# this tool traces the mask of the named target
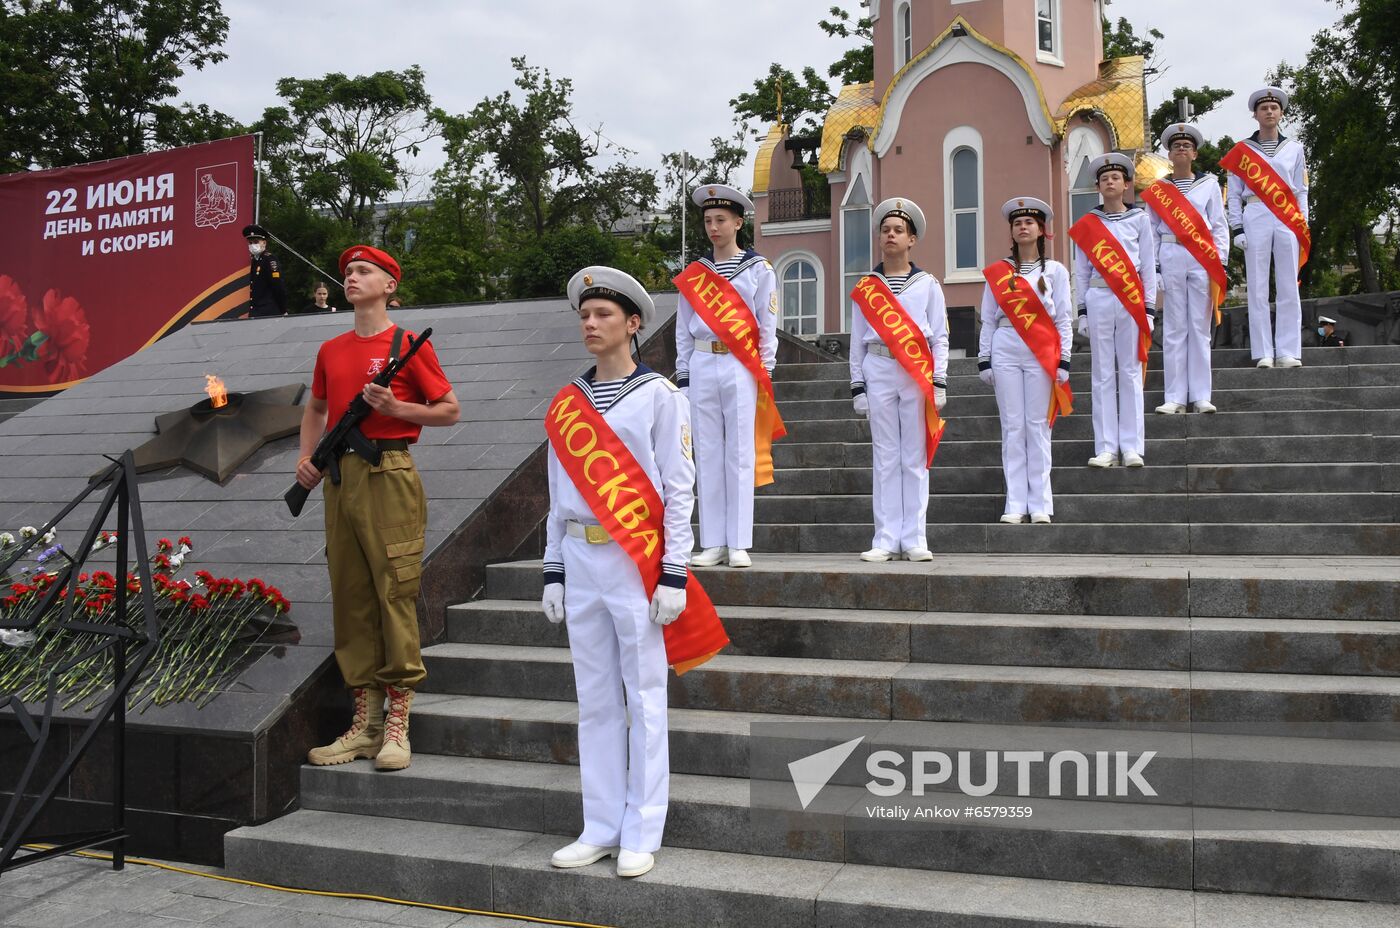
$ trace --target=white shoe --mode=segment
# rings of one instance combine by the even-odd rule
[[[554,852],[551,858],[551,865],[557,868],[566,869],[586,866],[606,857],[619,855],[619,848],[615,846],[598,846],[585,843],[581,841],[576,841],[571,844]]]
[[[1168,402],[1156,407],[1155,412],[1159,414],[1174,415],[1186,412],[1186,406],[1180,403]]]
[[[720,546],[705,549],[698,554],[691,556],[690,567],[712,567],[726,562],[729,552],[727,547]]]
[[[1193,411],[1200,413],[1216,413],[1217,407],[1208,401],[1198,401],[1192,404]]]
[[[640,876],[650,871],[654,865],[654,854],[637,852],[621,849],[617,856],[617,876],[627,878]]]
[[[1133,452],[1123,452],[1123,464],[1125,467],[1136,468],[1144,466],[1144,460],[1142,456]]]
[[[1027,518],[1025,514],[1007,513],[1000,516],[1000,522],[1008,524],[1021,524],[1025,522]]]
[[[933,561],[933,554],[929,548],[925,547],[917,547],[905,551],[904,555],[907,560],[913,562]]]
[[[1031,524],[1051,524],[1051,516],[1045,513],[1032,513],[1030,516],[1030,520]]]
[[[732,548],[728,550],[728,563],[731,568],[746,568],[751,566],[752,562],[746,550]]]
[[[860,554],[860,560],[868,562],[883,562],[891,560],[896,557],[895,552],[882,548],[875,547]]]
[[[1276,361],[1277,368],[1297,368],[1303,366],[1300,359],[1287,356],[1279,356]]]
[[[1274,360],[1269,357],[1262,357],[1257,361],[1256,366],[1258,368],[1272,368],[1274,365]]]
[[[1099,468],[1109,468],[1115,466],[1117,462],[1117,456],[1109,452],[1103,452],[1089,459],[1088,466]]]

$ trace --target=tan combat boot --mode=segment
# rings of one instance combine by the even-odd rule
[[[384,736],[384,691],[376,688],[356,688],[351,691],[354,699],[354,716],[351,727],[331,744],[310,749],[307,760],[313,765],[333,765],[342,764],[360,758],[374,758],[379,754]]]
[[[375,769],[383,771],[407,769],[411,762],[411,752],[409,738],[409,712],[415,694],[412,689],[389,686],[386,690],[388,699],[383,745],[375,759]]]

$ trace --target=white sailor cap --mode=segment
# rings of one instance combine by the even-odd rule
[[[1319,325],[1331,325],[1335,326],[1337,323],[1335,319],[1325,316],[1318,316],[1317,321]]]
[[[1198,150],[1204,142],[1203,135],[1197,127],[1191,124],[1178,122],[1168,125],[1159,139],[1160,146],[1165,150],[1170,150],[1171,145],[1179,139],[1189,139]]]
[[[743,215],[754,210],[754,205],[751,199],[732,186],[719,183],[703,185],[693,190],[692,201],[703,210],[713,208],[725,208]]]
[[[1107,170],[1118,170],[1122,171],[1126,180],[1131,182],[1134,178],[1134,168],[1132,159],[1120,152],[1109,152],[1094,158],[1089,164],[1096,180]]]
[[[642,285],[630,275],[620,270],[604,266],[591,266],[578,271],[570,280],[566,289],[572,309],[577,312],[585,301],[591,298],[600,297],[617,303],[625,312],[640,315],[643,330],[650,325],[656,314],[653,300]]]
[[[919,206],[913,201],[906,198],[891,198],[883,201],[875,208],[874,215],[875,228],[879,229],[885,218],[893,215],[902,218],[909,224],[911,233],[916,237],[926,231],[925,217]]]
[[[1053,210],[1045,201],[1032,197],[1015,197],[1005,202],[1002,207],[1003,217],[1009,222],[1024,216],[1029,216],[1039,219],[1042,224],[1047,225],[1053,220]]]
[[[1262,102],[1277,102],[1281,108],[1286,110],[1289,103],[1289,95],[1280,88],[1271,86],[1256,90],[1249,96],[1249,107],[1252,114]]]

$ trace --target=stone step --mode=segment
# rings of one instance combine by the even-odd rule
[[[1319,488],[1310,494],[1288,493],[1055,493],[1053,514],[1057,523],[1334,523],[1400,523],[1396,494],[1323,492]],[[858,524],[872,519],[872,497],[868,494],[826,494],[806,496],[763,496],[755,501],[754,517],[756,525],[791,525],[811,522]],[[995,522],[1004,513],[1004,485],[992,484],[977,493],[932,492],[928,507],[929,524]]]
[[[1371,737],[1395,726],[1334,726],[1331,737],[1311,726],[1289,726],[1282,735],[1194,730],[1157,730],[919,721],[872,722],[833,718],[672,708],[669,712],[669,748],[672,775],[785,781],[789,762],[858,737],[863,740],[831,779],[832,784],[861,787],[871,779],[866,760],[875,751],[892,750],[907,758],[915,751],[976,752],[976,782],[986,784],[985,752],[1034,751],[1048,758],[1058,751],[1076,751],[1088,757],[1122,752],[1135,759],[1153,751],[1145,777],[1158,796],[1104,797],[1104,801],[1374,816],[1395,816],[1394,794],[1400,786],[1400,744]],[[573,702],[425,694],[415,703],[412,734],[416,759],[443,756],[577,766],[577,706]],[[1014,798],[1020,786],[1011,759],[1001,759],[995,794]],[[1049,798],[1041,767],[1029,786],[1032,797]],[[384,815],[422,815],[401,806],[389,805]],[[303,785],[326,774],[304,768]],[[952,782],[935,787],[942,792],[954,790]]]
[[[867,866],[666,847],[650,873],[633,881],[616,879],[611,860],[565,872],[551,868],[547,859],[561,839],[533,832],[303,810],[264,825],[237,829],[227,838],[228,871],[239,878],[333,891],[354,892],[537,917],[639,928],[692,928],[697,925],[775,924],[791,928],[830,928],[837,925],[883,925],[908,927],[1001,928],[1026,923],[1026,913],[1035,911],[1037,923],[1073,928],[1238,928],[1250,921],[1279,928],[1321,928],[1326,925],[1372,928],[1392,925],[1400,909],[1392,905],[1243,896]],[[1216,870],[1197,867],[1195,883],[1213,883]],[[1218,853],[1206,861],[1229,871],[1231,860]],[[1305,888],[1331,875],[1325,871],[1303,881]],[[1348,886],[1353,897],[1366,888]]]
[[[750,569],[700,568],[695,573],[715,604],[753,607],[1045,614],[1134,615],[1395,621],[1400,614],[1400,557],[1204,555],[1127,555],[946,553],[925,564],[900,561],[870,564],[850,554],[777,554],[758,547]],[[539,600],[543,588],[540,560],[491,564],[487,569],[487,596],[493,599]],[[995,529],[1016,535],[1081,528],[1077,526],[997,525]]]
[[[1145,422],[1147,440],[1264,436],[1295,436],[1298,443],[1325,435],[1392,434],[1400,430],[1400,410],[1348,410],[1331,411],[1323,415],[1294,411],[1272,412],[1222,412],[1210,415],[1151,415]],[[783,442],[870,442],[869,422],[856,416],[838,419],[797,420],[787,423],[789,433]],[[1001,440],[1000,420],[993,411],[983,415],[958,415],[950,412],[942,442]],[[1093,439],[1093,424],[1087,410],[1058,420],[1053,432],[1055,441]]]
[[[1400,492],[1400,465],[1374,463],[1338,462],[1323,464],[1230,464],[1162,465],[1155,462],[1142,470],[1123,468],[1095,469],[1084,466],[1062,466],[1051,474],[1056,495],[1092,493],[1119,494],[1180,493],[1275,493],[1310,494],[1325,489],[1355,493]],[[775,482],[757,490],[757,498],[842,494],[869,495],[872,490],[872,472],[866,467],[783,468]],[[941,464],[933,470],[929,489],[935,498],[948,494],[1004,493],[1004,476],[1000,464],[961,467],[945,465]]]
[[[1147,437],[1145,459],[1149,468],[1159,465],[1212,464],[1235,465],[1261,463],[1288,464],[1313,463],[1389,462],[1371,434],[1329,434],[1325,441],[1294,436],[1251,436],[1195,437],[1170,439]],[[871,467],[871,443],[832,436],[808,442],[781,440],[772,447],[778,481],[787,468],[832,467]],[[1000,466],[1002,449],[999,434],[990,439],[971,441],[946,438],[940,443],[933,467],[933,482],[940,467]],[[1091,437],[1071,440],[1057,434],[1052,443],[1052,464],[1057,467],[1086,467],[1088,459],[1096,453]]]
[[[1305,720],[1315,723],[1381,723],[1400,718],[1400,677],[1196,672],[924,663],[768,657],[724,653],[683,676],[670,678],[670,707],[870,719],[901,719],[1005,723],[1163,726],[1188,723],[1265,725]],[[457,695],[537,698],[564,701],[574,697],[573,668],[568,648],[447,642],[424,648],[422,656],[429,675],[421,691]]]
[[[966,554],[1053,554],[1061,551],[1082,554],[1274,555],[1283,552],[1293,555],[1400,556],[1400,524],[1392,522],[1293,523],[1283,530],[1261,523],[1103,522],[1064,522],[1051,525],[1005,525],[990,516],[984,521],[956,523],[929,522],[926,541],[934,552]],[[754,527],[754,552],[774,551],[822,554],[841,552],[857,553],[870,547],[874,536],[873,521],[863,525],[845,523],[761,524]]]
[[[1304,348],[1302,368],[1261,370],[1256,369],[1247,349],[1216,349],[1212,351],[1211,365],[1214,372],[1220,373],[1233,368],[1247,369],[1263,376],[1286,376],[1309,367],[1340,367],[1400,364],[1400,346],[1385,345],[1344,348]],[[775,382],[822,380],[849,382],[849,362],[841,361],[778,365],[774,373]],[[948,376],[975,376],[978,370],[976,357],[950,358],[948,365]],[[1081,371],[1089,369],[1090,357],[1088,351],[1075,351],[1072,358],[1072,368]],[[1148,373],[1163,369],[1160,349],[1149,352]]]
[[[1353,387],[1293,389],[1271,389],[1265,388],[1214,392],[1212,401],[1220,410],[1215,414],[1250,412],[1306,412],[1315,415],[1327,415],[1336,410],[1394,410],[1400,407],[1400,387]],[[780,408],[785,422],[790,423],[821,419],[854,419],[858,417],[849,396],[805,399],[780,399]],[[961,391],[950,385],[949,404],[943,411],[951,419],[978,416],[997,416],[999,408],[991,389]],[[1088,416],[1093,407],[1089,386],[1085,384],[1082,388],[1075,386],[1075,414]],[[1147,390],[1144,395],[1146,416],[1166,417],[1153,411],[1166,400],[1161,390]],[[1196,414],[1180,414],[1187,418]]]
[[[1367,622],[1132,616],[1104,616],[915,612],[724,606],[718,610],[731,640],[725,654],[789,658],[1121,669],[1190,670],[1293,674],[1400,675],[1400,622]],[[535,600],[485,600],[447,608],[447,640],[467,644],[567,647],[567,626],[546,624]]]
[[[1219,369],[1212,372],[1212,388],[1216,404],[1221,405],[1218,398],[1234,391],[1276,391],[1292,394],[1315,389],[1393,387],[1400,382],[1400,363],[1386,364],[1340,365],[1311,367],[1289,370],[1262,370],[1238,368]],[[806,400],[850,400],[849,385],[846,368],[842,365],[842,374],[834,379],[794,380],[783,381],[777,392],[778,400],[786,415],[789,402]],[[948,381],[950,395],[955,398],[970,396],[992,396],[994,391],[973,370],[949,376]],[[1091,386],[1088,358],[1076,358],[1070,382],[1076,396],[1088,398]],[[1164,375],[1159,365],[1149,368],[1144,387],[1148,393],[1161,394],[1164,388]]]

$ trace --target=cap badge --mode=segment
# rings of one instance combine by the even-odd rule
[[[716,191],[714,187],[710,187],[707,191],[708,196],[712,198],[716,196]]]
[[[895,203],[895,208],[903,210],[903,200],[897,199]]]
[[[593,282],[592,276],[586,274],[583,279],[584,285],[587,286],[592,286]]]

